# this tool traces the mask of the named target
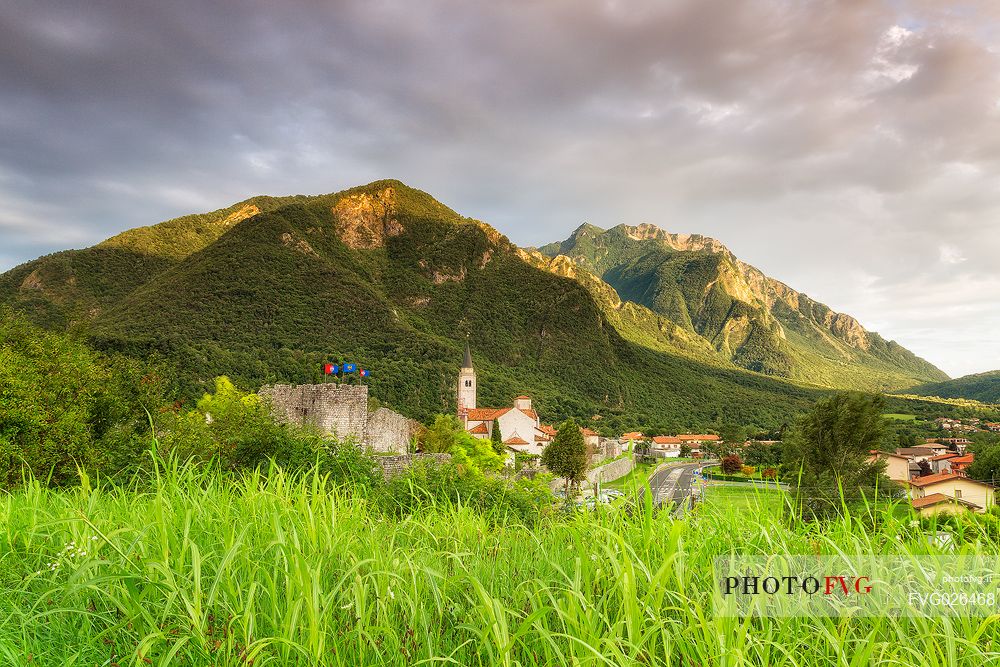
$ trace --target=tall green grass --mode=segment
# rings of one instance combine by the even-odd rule
[[[715,618],[709,605],[713,557],[727,554],[934,553],[934,548],[909,521],[880,510],[822,525],[788,523],[772,497],[734,507],[712,501],[680,520],[647,508],[569,515],[532,528],[483,516],[457,503],[431,506],[402,518],[389,518],[359,491],[329,490],[318,474],[292,476],[276,471],[234,477],[172,464],[149,488],[122,488],[92,483],[61,493],[32,483],[0,500],[0,665],[366,665],[370,664],[547,665],[984,665],[1000,663],[1000,634],[996,617],[978,620],[844,619],[817,618],[751,619]],[[1000,553],[995,539],[972,528],[959,548],[971,553]]]

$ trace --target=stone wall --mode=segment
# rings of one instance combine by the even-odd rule
[[[415,423],[401,415],[385,407],[381,407],[369,414],[365,434],[364,441],[373,451],[382,452],[407,451]]]
[[[634,461],[632,456],[627,456],[610,462],[601,466],[592,469],[587,472],[582,486],[592,486],[597,483],[604,484],[616,480],[632,471],[634,467]],[[565,479],[560,477],[555,477],[550,484],[550,488],[554,490],[562,489],[565,485]]]
[[[268,402],[275,417],[280,422],[312,427],[341,439],[353,439],[359,444],[379,452],[407,452],[412,429],[410,420],[387,408],[381,408],[370,414],[368,408],[368,387],[364,385],[342,385],[333,383],[310,385],[277,385],[265,387],[259,393]]]
[[[390,456],[380,456],[375,458],[382,470],[383,475],[387,478],[400,474],[414,464],[418,462],[432,461],[440,463],[448,462],[451,458],[450,454],[445,453],[443,454],[409,454]]]
[[[628,456],[620,458],[588,471],[585,479],[592,484],[599,483],[603,484],[618,479],[632,471],[634,467],[634,461],[632,456]]]

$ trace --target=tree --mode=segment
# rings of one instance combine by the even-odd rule
[[[421,443],[421,451],[427,453],[450,453],[453,447],[458,441],[459,435],[466,433],[461,423],[455,416],[440,414],[435,417],[433,424],[423,433],[423,439]]]
[[[692,449],[689,443],[682,443],[680,446],[680,457],[686,458],[690,457],[692,453]]]
[[[721,459],[721,468],[723,473],[730,475],[738,474],[743,466],[743,462],[740,456],[736,454],[732,454],[726,456]]]
[[[992,482],[995,479],[1000,479],[1000,445],[988,448],[981,448],[975,454],[974,462],[970,464],[966,470],[968,477],[972,479]]]
[[[481,472],[489,471],[494,472],[501,470],[505,462],[505,457],[500,453],[496,452],[489,442],[483,439],[477,438],[463,431],[457,437],[450,451],[452,455],[452,460],[456,465],[465,466]]]
[[[926,460],[922,460],[918,463],[919,473],[918,477],[923,477],[932,474],[932,470],[930,464]]]
[[[542,463],[550,472],[565,479],[566,496],[569,497],[569,487],[571,483],[578,486],[583,479],[587,468],[588,451],[580,428],[571,417],[560,426],[552,442],[542,451]]]
[[[797,505],[809,518],[822,518],[842,510],[858,499],[863,490],[890,483],[883,475],[885,461],[869,461],[870,451],[879,448],[885,435],[884,400],[883,396],[855,393],[841,393],[817,402],[811,411],[799,419],[796,425],[786,434],[782,459],[784,475],[792,487]]]
[[[494,452],[501,456],[504,453],[505,449],[502,439],[499,421],[495,419],[492,423],[491,438],[491,444]]]
[[[772,467],[780,464],[780,458],[781,451],[779,447],[765,444],[756,441],[752,441],[745,448],[743,452],[744,461],[748,465],[760,467]]]

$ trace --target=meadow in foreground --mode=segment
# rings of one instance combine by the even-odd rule
[[[550,516],[530,529],[515,519],[449,503],[429,505],[399,517],[385,514],[362,491],[328,489],[318,473],[294,476],[279,472],[226,475],[193,466],[168,466],[148,488],[123,488],[92,483],[58,492],[32,482],[0,499],[0,663],[12,665],[364,665],[373,664],[530,665],[980,665],[1000,663],[1000,630],[995,617],[971,621],[940,619],[734,619],[713,617],[710,595],[713,557],[726,554],[933,553],[935,548],[907,521],[883,511],[824,524],[788,523],[771,497],[734,508],[719,499],[678,520],[649,508]],[[956,539],[959,551],[1000,554],[997,538],[974,527]]]

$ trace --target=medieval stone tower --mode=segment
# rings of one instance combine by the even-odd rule
[[[476,374],[473,367],[470,348],[467,340],[466,342],[463,363],[458,376],[457,393],[457,404],[460,417],[464,417],[466,411],[476,408],[476,397],[477,393],[476,382]]]

